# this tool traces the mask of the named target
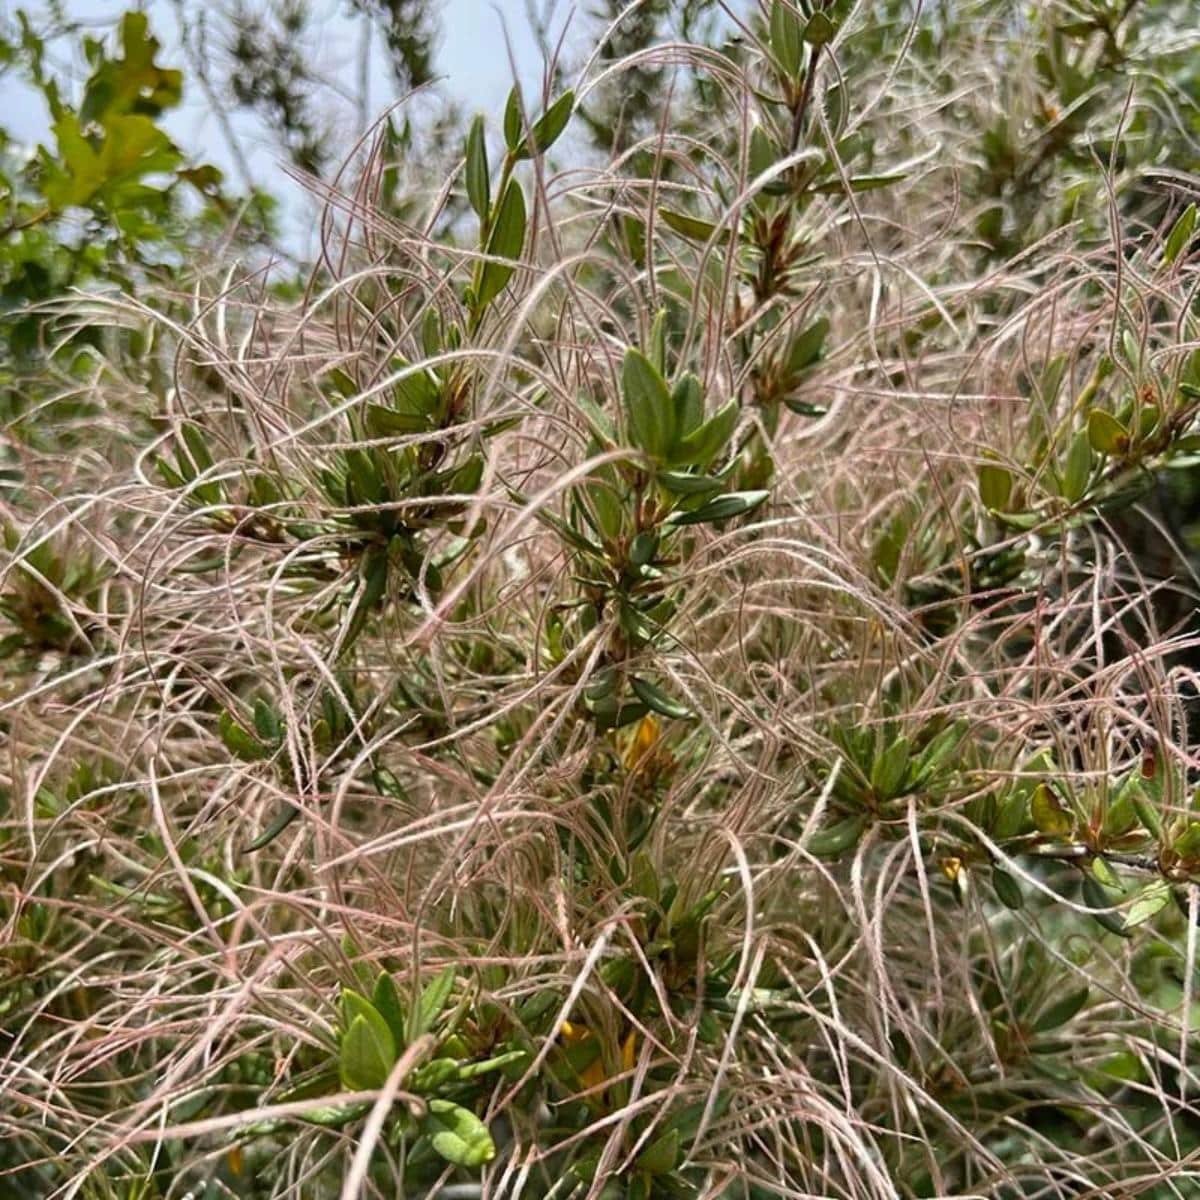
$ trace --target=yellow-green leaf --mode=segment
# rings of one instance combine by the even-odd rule
[[[1122,455],[1128,450],[1130,440],[1128,430],[1113,416],[1104,409],[1093,409],[1088,415],[1087,434],[1091,447],[1100,454],[1117,456]]]
[[[1034,791],[1031,802],[1031,812],[1035,826],[1041,833],[1050,836],[1066,836],[1073,830],[1074,822],[1070,814],[1062,804],[1052,789],[1046,783],[1040,783]]]
[[[1146,885],[1139,893],[1137,897],[1124,914],[1123,926],[1127,931],[1149,920],[1164,908],[1170,900],[1171,894],[1170,886],[1165,880],[1157,879]]]
[[[246,730],[227,712],[222,711],[218,723],[220,735],[225,745],[236,757],[249,762],[256,761],[269,757],[271,750]]]
[[[1013,476],[1006,468],[994,463],[985,463],[978,468],[978,483],[980,498],[985,507],[991,511],[1000,512],[1005,510],[1011,495],[1013,484]]]
[[[339,1070],[342,1084],[350,1090],[367,1090],[382,1087],[396,1059],[397,1051],[395,1040],[385,1018],[368,999],[349,989],[345,989],[342,998],[346,1026],[340,1047]]]
[[[832,40],[836,33],[837,27],[826,13],[822,11],[815,11],[804,26],[803,35],[804,41],[816,46],[821,46]]]
[[[428,1112],[423,1122],[423,1131],[429,1136],[432,1147],[444,1160],[458,1166],[473,1168],[483,1166],[495,1157],[496,1149],[486,1125],[470,1111],[447,1100],[435,1098],[429,1101]]]

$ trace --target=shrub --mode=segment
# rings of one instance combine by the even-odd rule
[[[15,1196],[1016,1197],[1188,1197],[1200,1175],[1194,1048],[1200,813],[1191,736],[1197,638],[1187,528],[1200,406],[1196,212],[1190,175],[1163,175],[1159,138],[1194,166],[1198,89],[1178,5],[874,7],[773,1],[749,9],[744,36],[721,46],[657,41],[472,121],[451,176],[398,183],[387,120],[355,165],[357,183],[328,188],[322,256],[299,300],[264,288],[262,274],[197,264],[186,289],[149,274],[123,297],[64,298],[42,321],[121,333],[96,340],[85,424],[50,397],[10,426],[3,577],[5,774],[0,827],[2,1186]],[[577,142],[577,114],[619,88],[636,71],[649,113],[597,158]]]

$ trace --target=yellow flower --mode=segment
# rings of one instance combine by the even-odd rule
[[[623,762],[626,768],[631,770],[645,762],[657,743],[660,733],[659,723],[653,715],[647,715],[638,722],[623,756]]]
[[[579,1077],[586,1089],[598,1088],[604,1084],[608,1077],[605,1070],[603,1053],[599,1053],[585,1068],[578,1072]],[[594,1038],[594,1034],[588,1027],[565,1020],[560,1027],[560,1035],[567,1044],[575,1045]],[[635,1032],[630,1032],[623,1042],[621,1052],[621,1071],[630,1071],[634,1069],[637,1056],[637,1036]]]
[[[631,1031],[625,1040],[622,1049],[622,1069],[625,1071],[632,1071],[635,1065],[637,1056],[636,1033]]]

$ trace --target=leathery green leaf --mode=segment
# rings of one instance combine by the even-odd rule
[[[663,377],[645,355],[637,349],[631,347],[626,351],[622,373],[622,392],[629,424],[629,432],[635,445],[656,459],[665,459],[676,440],[676,412]]]
[[[525,242],[527,219],[524,191],[516,180],[511,179],[499,205],[485,251],[489,258],[482,266],[475,292],[477,306],[481,311],[500,293],[514,272],[516,260],[520,257]]]

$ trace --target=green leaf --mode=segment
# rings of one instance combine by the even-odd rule
[[[1057,399],[1069,362],[1064,354],[1058,354],[1049,360],[1044,369],[1038,387],[1040,398],[1045,405],[1049,406]]]
[[[529,1051],[519,1049],[506,1052],[486,1060],[461,1066],[457,1071],[457,1079],[464,1080],[474,1078],[497,1071],[501,1071],[516,1064],[525,1064],[530,1057]]]
[[[1193,861],[1200,858],[1200,822],[1192,821],[1181,835],[1174,840],[1173,847],[1174,851],[1184,860]]]
[[[537,992],[519,1005],[517,1011],[518,1020],[524,1026],[533,1026],[542,1018],[547,1016],[561,1004],[563,998],[560,993],[552,989],[544,989]]]
[[[625,517],[625,507],[621,495],[616,491],[612,482],[604,478],[587,480],[586,487],[587,503],[581,510],[584,517],[603,538],[615,540],[622,533]]]
[[[1092,859],[1090,866],[1090,871],[1097,881],[1108,888],[1117,891],[1124,891],[1123,886],[1120,878],[1108,860],[1100,854]]]
[[[523,141],[524,123],[519,90],[515,84],[509,94],[506,104],[503,123],[503,131],[508,150],[515,155],[520,153]]]
[[[984,463],[978,469],[978,484],[980,499],[986,509],[993,512],[1004,512],[1011,496],[1013,484],[1013,476],[1006,468],[994,463]]]
[[[484,121],[480,114],[473,121],[469,131],[466,146],[466,185],[469,202],[481,221],[485,221],[490,211],[490,174],[487,156]]]
[[[595,713],[597,729],[603,730],[624,728],[642,719],[649,711],[646,705],[640,702],[632,703],[616,706],[614,701],[613,708],[597,706]]]
[[[1013,513],[1009,512],[992,512],[992,516],[999,522],[1008,527],[1021,530],[1031,530],[1046,521],[1044,515],[1038,512]]]
[[[1092,463],[1092,448],[1088,432],[1081,430],[1072,439],[1067,454],[1062,477],[1062,495],[1069,503],[1075,504],[1085,495],[1090,478]]]
[[[443,1011],[453,989],[457,974],[455,966],[448,966],[441,971],[422,991],[419,1001],[412,1012],[412,1028],[409,1041],[413,1041],[423,1034],[430,1031]]]
[[[667,517],[664,523],[677,526],[719,521],[746,514],[759,506],[768,498],[770,493],[763,491],[732,493],[717,497],[693,511],[676,512]]]
[[[264,698],[260,697],[255,700],[253,712],[253,718],[256,732],[263,741],[272,744],[278,744],[282,737],[282,729],[278,715],[270,704]]]
[[[1161,816],[1158,807],[1154,802],[1145,792],[1139,782],[1138,786],[1131,791],[1131,804],[1143,827],[1156,839],[1160,839],[1163,831]]]
[[[636,676],[631,676],[629,681],[637,698],[651,710],[671,719],[686,719],[693,715],[690,709],[673,699],[651,682]]]
[[[1150,919],[1158,913],[1169,903],[1171,896],[1171,889],[1166,880],[1156,879],[1144,886],[1124,914],[1123,926],[1125,930],[1130,930]]]
[[[721,490],[725,485],[722,480],[713,476],[677,471],[660,471],[656,477],[659,484],[667,491],[673,494],[685,496],[709,493]]]
[[[662,892],[658,872],[650,855],[644,850],[639,850],[632,858],[629,871],[629,887],[634,894],[648,899],[657,904],[661,898]]]
[[[857,845],[865,828],[864,819],[860,816],[851,816],[810,836],[805,847],[812,854],[818,857],[836,857]]]
[[[1136,337],[1131,329],[1127,328],[1122,331],[1122,347],[1126,359],[1131,367],[1135,372],[1139,371],[1141,360],[1141,347]]]
[[[803,28],[799,15],[787,0],[773,0],[770,17],[770,42],[773,56],[786,75],[793,80],[798,77],[803,63]]]
[[[270,844],[298,819],[301,814],[301,809],[296,805],[284,800],[269,826],[246,846],[245,852],[250,853],[261,849]]]
[[[1094,409],[1089,413],[1087,425],[1087,434],[1091,447],[1099,453],[1106,455],[1121,456],[1128,451],[1130,440],[1129,433],[1119,421],[1104,409]]]
[[[443,348],[441,315],[435,306],[431,306],[426,309],[422,318],[421,329],[421,342],[423,353],[428,357],[438,354]],[[487,204],[491,204],[489,195]]]
[[[586,393],[578,392],[576,398],[576,403],[586,419],[593,434],[606,445],[616,445],[616,435],[614,427],[609,415],[592,400]]]
[[[350,989],[343,989],[342,1000],[345,1028],[339,1053],[339,1072],[343,1086],[352,1090],[367,1090],[382,1087],[397,1057],[396,1042],[384,1017],[367,998]]]
[[[102,56],[86,86],[79,110],[79,120],[86,125],[94,121],[106,124],[116,115],[133,112],[155,115],[178,104],[181,98],[183,78],[180,70],[158,67],[154,61],[160,45],[150,33],[147,15],[139,10],[124,13],[120,28],[121,57],[112,60]]]
[[[1018,881],[1010,874],[998,866],[994,866],[991,874],[993,886],[997,897],[1004,906],[1012,910],[1020,910],[1023,906],[1024,900],[1023,893]]]
[[[1028,799],[1023,790],[1016,788],[1002,798],[998,804],[992,832],[998,840],[1003,841],[1016,836],[1024,831],[1028,818]]]
[[[656,459],[665,459],[676,441],[677,434],[675,409],[662,376],[642,352],[632,347],[625,352],[622,374],[622,392],[629,423],[629,432],[635,445]]]
[[[515,261],[520,257],[525,242],[527,218],[524,194],[519,183],[511,179],[501,201],[487,244],[486,252],[491,258],[511,261],[488,261],[483,263],[475,290],[476,306],[481,311],[500,293],[513,273]]]
[[[683,437],[672,457],[673,463],[704,465],[717,458],[728,446],[740,414],[740,406],[736,399],[730,399],[712,417]]]
[[[1163,253],[1163,259],[1165,263],[1170,264],[1174,262],[1189,243],[1196,227],[1197,215],[1197,205],[1192,202],[1174,224],[1166,240]]]
[[[703,244],[709,242],[718,228],[715,224],[691,215],[662,207],[656,210],[663,223],[677,233],[691,241]],[[722,230],[722,239],[728,236],[728,230]]]
[[[786,359],[786,371],[789,379],[793,379],[817,362],[822,357],[825,341],[831,324],[827,317],[822,316],[795,337],[788,349]]]
[[[364,422],[367,432],[373,437],[386,437],[424,432],[431,428],[431,422],[428,416],[422,416],[396,410],[374,403],[368,403]]]
[[[1031,814],[1035,825],[1039,832],[1048,836],[1067,836],[1074,827],[1074,819],[1064,807],[1050,786],[1043,782],[1038,784],[1031,799]]]
[[[908,175],[904,172],[893,172],[849,177],[847,181],[851,192],[860,192],[874,190],[889,186],[893,183],[904,180]],[[812,190],[819,194],[836,194],[843,191],[846,185],[839,177],[812,185]]]
[[[172,488],[181,488],[186,486],[187,480],[160,456],[155,456],[154,461],[155,468],[166,485]]]
[[[752,178],[757,178],[771,169],[780,157],[779,149],[762,124],[756,124],[752,130],[749,151],[749,171]]]
[[[819,418],[828,414],[829,408],[825,405],[817,404],[788,395],[784,395],[783,401],[789,410],[801,416]]]
[[[871,775],[871,786],[877,797],[885,800],[894,797],[903,785],[910,759],[910,742],[906,736],[901,735],[891,742],[873,764]]]
[[[353,486],[353,496],[350,488],[347,489],[347,502],[356,505],[381,503],[385,498],[384,486],[376,467],[376,461],[373,455],[356,448],[351,448],[343,452],[350,482]]]
[[[461,1069],[456,1059],[442,1056],[433,1059],[415,1070],[408,1080],[408,1087],[413,1091],[419,1093],[438,1092],[449,1082],[461,1079]]]
[[[307,1110],[300,1114],[300,1120],[324,1127],[338,1128],[362,1117],[370,1110],[370,1104],[353,1104],[337,1106],[321,1106]],[[275,1123],[261,1123],[245,1127],[245,1132],[261,1129],[266,1133],[276,1133],[282,1130],[283,1122]]]
[[[679,1161],[681,1145],[680,1132],[675,1129],[671,1129],[652,1142],[637,1158],[634,1165],[637,1169],[650,1175],[664,1175],[674,1171]]]
[[[653,561],[658,549],[659,541],[658,534],[651,530],[643,530],[634,537],[630,545],[629,554],[629,562],[635,566],[643,566]]]
[[[1086,1005],[1090,992],[1089,986],[1085,985],[1069,993],[1046,1008],[1033,1025],[1033,1032],[1044,1033],[1061,1027],[1071,1020]]]
[[[835,37],[838,28],[824,11],[816,11],[808,20],[803,31],[803,40],[815,46],[825,45]]]
[[[648,345],[648,358],[659,373],[665,378],[667,374],[667,312],[665,308],[660,308],[653,321]]]
[[[131,234],[151,231],[138,223],[148,203],[166,204],[166,194],[143,181],[146,176],[172,174],[183,161],[179,152],[149,116],[133,114],[106,117],[102,134],[85,137],[78,119],[72,112],[64,112],[52,126],[59,147],[57,160],[47,155],[43,163],[45,170],[43,193],[53,210],[85,205],[103,211]]]
[[[1082,882],[1082,896],[1085,904],[1090,908],[1096,910],[1110,909],[1110,902],[1101,885],[1091,876],[1085,875]],[[1132,936],[1123,923],[1112,911],[1094,911],[1091,915],[1105,929],[1119,936],[1128,938]]]
[[[933,776],[954,751],[965,736],[968,728],[968,721],[958,720],[935,736],[922,751],[918,759],[914,782],[923,782]]]
[[[483,1166],[495,1157],[496,1149],[487,1127],[470,1111],[444,1099],[431,1099],[428,1104],[428,1113],[422,1123],[422,1130],[430,1139],[430,1143],[439,1156],[454,1165],[471,1168]]]
[[[369,616],[386,594],[389,575],[389,556],[385,546],[372,546],[365,552],[360,568],[360,578],[343,642],[343,654],[352,647],[361,633]]]
[[[405,1045],[407,1041],[407,1020],[404,1008],[392,977],[388,972],[382,971],[376,981],[372,994],[372,1004],[386,1022],[397,1047]]]
[[[537,154],[546,152],[557,140],[565,129],[574,111],[575,93],[569,89],[551,105],[533,126],[528,139],[528,148],[522,152],[522,157],[527,157],[530,152]]]
[[[704,386],[692,371],[686,371],[676,380],[676,384],[671,390],[671,400],[676,411],[676,422],[680,434],[685,440],[703,424],[704,416]]]
[[[350,398],[356,395],[358,391],[358,387],[354,379],[347,373],[339,368],[334,368],[329,371],[328,377],[335,391],[344,398]]]
[[[227,749],[238,758],[248,762],[258,761],[269,757],[272,749],[262,743],[241,726],[227,711],[223,711],[219,718],[218,726],[220,735]]]
[[[195,425],[189,422],[182,425],[180,431],[190,457],[197,469],[198,474],[213,468],[214,461],[202,431]]]

